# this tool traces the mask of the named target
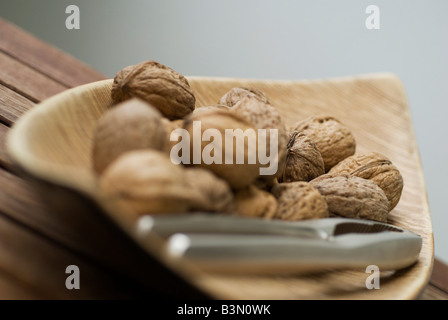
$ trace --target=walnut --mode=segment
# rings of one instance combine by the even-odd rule
[[[326,200],[331,215],[351,218],[368,219],[382,222],[386,222],[389,210],[389,202],[384,192],[377,184],[372,181],[355,176],[343,174],[339,175],[325,174],[311,181],[310,184],[317,188]]]
[[[175,140],[171,142],[171,135],[173,131],[177,129],[181,129],[183,125],[183,121],[182,119],[174,120],[170,121],[169,119],[165,118],[162,119],[162,124],[164,127],[167,134],[166,137],[167,140],[166,145],[168,146],[167,149],[170,150],[179,142]]]
[[[192,191],[186,187],[184,171],[181,166],[173,164],[167,154],[159,151],[147,149],[127,152],[118,158],[108,166],[99,180],[100,192],[107,201],[115,202],[120,205],[127,208],[137,216],[145,214],[173,213],[186,212],[190,207],[190,200],[193,195]]]
[[[300,181],[309,181],[325,173],[324,161],[316,145],[305,134],[295,131],[291,136],[287,148],[286,164],[281,181],[285,182]]]
[[[172,121],[166,118],[162,118],[162,123],[168,135],[170,135],[171,132],[176,129],[182,128],[183,123],[183,119],[173,120]]]
[[[105,112],[99,120],[96,126],[93,139],[92,159],[93,169],[98,173],[102,173],[109,164],[119,156],[125,152],[137,149],[148,149],[167,150],[168,146],[167,144],[168,140],[167,134],[162,123],[162,116],[157,109],[141,100],[135,98],[128,100]]]
[[[113,102],[118,103],[133,97],[137,97],[155,106],[166,117],[172,120],[177,119],[181,119],[193,111],[195,107],[195,96],[186,78],[182,75],[170,68],[155,61],[146,61],[133,66],[129,66],[123,69],[115,76],[112,88],[111,95]]]
[[[341,174],[349,174],[374,181],[385,193],[390,203],[389,208],[390,212],[399,202],[403,188],[403,179],[399,170],[392,163],[388,158],[381,154],[374,152],[364,154],[351,156],[342,161],[331,169],[329,173],[334,175]]]
[[[237,103],[244,98],[249,98],[258,100],[264,103],[269,104],[269,100],[265,94],[260,90],[256,88],[250,87],[237,87],[233,88],[222,96],[219,102],[219,104],[225,105],[229,107],[233,107]]]
[[[355,139],[349,129],[343,125],[340,121],[330,116],[314,116],[295,124],[295,125],[293,130],[305,134],[315,143],[321,154],[324,161],[325,171],[327,172],[336,164],[355,153],[356,145]]]
[[[300,220],[325,218],[329,216],[328,207],[326,201],[316,188],[313,187],[310,183],[302,181],[297,181],[295,182],[281,183],[272,188],[272,192],[277,199],[278,205],[274,218],[283,220],[296,221]]]
[[[227,181],[233,189],[243,188],[251,184],[259,175],[259,169],[261,165],[256,161],[253,163],[249,163],[249,158],[257,159],[257,152],[256,148],[250,148],[248,139],[244,139],[243,150],[237,149],[238,143],[236,143],[230,133],[226,132],[226,128],[233,132],[233,131],[240,128],[243,132],[251,128],[256,135],[256,130],[253,125],[236,115],[226,110],[217,110],[190,116],[185,119],[183,126],[189,134],[190,138],[190,164],[198,165],[210,170],[219,177]],[[202,139],[200,148],[197,150],[194,145],[195,135],[200,133],[202,138],[203,133],[209,129],[216,129],[220,134],[220,139],[211,138],[211,142]],[[204,153],[205,154],[214,158],[211,163],[206,163],[203,158]],[[233,141],[233,149],[226,148],[226,140]],[[195,132],[194,127],[195,122],[200,125],[200,132]],[[243,154],[242,163],[237,163],[237,155]],[[227,157],[233,161],[227,161]]]
[[[194,116],[200,115],[200,114],[209,112],[213,112],[216,110],[224,110],[228,111],[229,109],[229,107],[221,104],[214,104],[216,105],[203,106],[195,109],[192,114]]]
[[[240,216],[271,219],[274,215],[276,211],[277,207],[277,202],[274,196],[266,191],[258,189],[253,184],[243,189],[238,190],[235,194],[233,207],[236,215]]]
[[[269,104],[256,99],[246,98],[242,99],[229,110],[251,123],[258,129],[267,129],[267,135],[266,139],[268,146],[270,141],[270,129],[277,130],[278,136],[278,148],[277,152],[278,158],[278,167],[277,172],[273,175],[264,175],[259,177],[264,180],[269,184],[273,179],[282,177],[286,159],[287,145],[289,140],[287,130],[284,122],[278,110]],[[270,148],[266,151],[269,153],[271,152]]]
[[[190,200],[190,209],[198,211],[227,212],[231,211],[233,200],[233,193],[228,183],[224,180],[219,178],[209,171],[200,167],[185,168],[185,180],[186,188],[190,189],[193,194]]]

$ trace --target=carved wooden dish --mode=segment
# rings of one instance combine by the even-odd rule
[[[13,161],[25,176],[36,182],[37,190],[47,198],[49,203],[61,212],[70,208],[78,208],[75,213],[67,214],[67,221],[71,221],[77,241],[86,241],[94,236],[96,230],[117,228],[130,239],[128,247],[135,246],[152,259],[145,261],[137,254],[128,254],[126,250],[116,251],[114,259],[104,258],[103,262],[116,269],[169,296],[175,291],[181,296],[188,296],[196,290],[212,298],[245,299],[412,299],[417,297],[426,284],[431,273],[433,260],[433,235],[422,169],[404,89],[399,79],[391,74],[374,74],[326,80],[300,81],[281,81],[188,77],[197,99],[196,107],[216,103],[223,94],[234,86],[250,86],[258,88],[266,93],[274,106],[278,108],[289,125],[311,115],[326,114],[340,119],[353,133],[357,142],[357,153],[376,151],[384,154],[398,167],[404,177],[404,189],[400,202],[390,214],[389,223],[411,230],[423,237],[423,245],[418,262],[407,269],[381,274],[380,290],[367,290],[365,284],[368,274],[363,270],[347,270],[323,272],[305,275],[241,276],[206,274],[187,261],[181,263],[172,261],[162,253],[163,244],[158,237],[141,244],[134,233],[134,223],[120,209],[102,201],[97,192],[96,179],[91,169],[90,154],[93,130],[99,118],[111,104],[110,92],[112,80],[101,81],[70,89],[41,103],[30,111],[17,122],[9,136],[8,150]],[[106,233],[102,232],[102,240],[109,244],[105,249],[112,250],[117,239],[111,231],[110,239],[104,239]],[[93,258],[100,259],[104,256],[102,252],[95,252]],[[182,290],[175,289],[177,283]],[[79,220],[83,223],[72,223]]]

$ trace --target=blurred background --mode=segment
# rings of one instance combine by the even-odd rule
[[[448,174],[444,166],[448,164],[448,149],[445,142],[448,137],[448,76],[448,43],[446,39],[448,2],[443,0],[416,1],[348,0],[335,1],[331,0],[306,1],[292,0],[188,0],[145,1],[141,0],[1,0],[0,5],[0,16],[79,59],[111,78],[123,67],[146,60],[156,60],[185,75],[279,79],[316,79],[385,71],[397,74],[402,80],[407,92],[424,171],[434,232],[436,257],[448,262],[448,217],[445,206],[448,193]],[[380,30],[368,30],[365,25],[367,6],[374,4],[380,9]],[[65,23],[68,16],[65,11],[68,5],[77,5],[80,11],[80,30],[67,30]]]

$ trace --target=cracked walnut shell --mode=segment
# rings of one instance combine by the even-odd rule
[[[309,181],[325,173],[324,161],[317,147],[305,134],[295,131],[291,136],[290,140],[287,147],[287,154],[285,167],[281,181],[283,182],[302,181]]]
[[[195,97],[186,78],[182,75],[170,68],[155,61],[146,61],[133,66],[129,66],[123,69],[115,76],[111,92],[111,96],[114,103],[118,103],[133,97],[139,98],[155,106],[163,115],[171,120],[180,119],[184,117],[193,111],[195,107]]]
[[[400,199],[403,188],[403,179],[399,170],[392,163],[388,158],[381,154],[374,152],[364,154],[351,156],[342,161],[331,169],[329,173],[334,175],[339,174],[349,174],[374,181],[385,193],[390,203],[389,210],[390,211],[397,205]]]
[[[268,104],[270,103],[268,97],[260,90],[256,88],[250,87],[235,87],[230,90],[221,97],[219,104],[225,105],[229,107],[233,107],[236,104],[241,100],[245,98],[249,98],[258,100],[264,103]]]
[[[336,216],[351,218],[368,219],[386,223],[389,210],[389,202],[384,192],[375,182],[355,176],[343,174],[339,175],[325,174],[311,181],[310,184],[314,186],[326,200],[330,214]]]
[[[345,126],[338,120],[330,116],[313,116],[296,124],[293,130],[305,134],[315,143],[323,158],[325,167],[325,172],[327,172],[335,165],[346,158],[354,154],[356,149],[356,143],[354,137],[348,128]]]
[[[316,188],[313,187],[309,182],[298,181],[294,182],[281,183],[273,187],[271,191],[277,199],[278,203],[277,209],[274,218],[277,219],[292,221],[297,221],[301,220],[326,218],[329,216],[328,207],[326,201]]]

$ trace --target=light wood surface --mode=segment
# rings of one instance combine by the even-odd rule
[[[423,237],[423,247],[417,264],[407,269],[393,273],[387,272],[382,274],[380,290],[366,290],[365,281],[368,275],[363,270],[331,271],[311,275],[281,276],[222,276],[214,274],[204,274],[188,263],[175,263],[167,260],[156,246],[141,245],[169,268],[197,287],[217,298],[246,299],[414,299],[421,293],[431,274],[433,259],[433,240],[431,223],[422,171],[405,93],[399,79],[390,74],[376,74],[335,79],[308,81],[274,81],[188,77],[197,98],[197,107],[216,103],[225,92],[236,86],[253,86],[265,92],[290,125],[311,115],[325,114],[335,116],[351,129],[357,141],[357,153],[375,151],[385,154],[402,172],[405,184],[401,200],[397,207],[391,212],[389,222],[415,232]],[[76,190],[97,200],[95,179],[90,167],[90,153],[92,133],[97,120],[110,104],[111,79],[72,89],[48,99],[33,109],[18,121],[9,137],[9,150],[15,162],[28,173],[40,179]],[[131,236],[132,222],[123,217],[121,213],[106,206],[105,214],[109,216]]]

